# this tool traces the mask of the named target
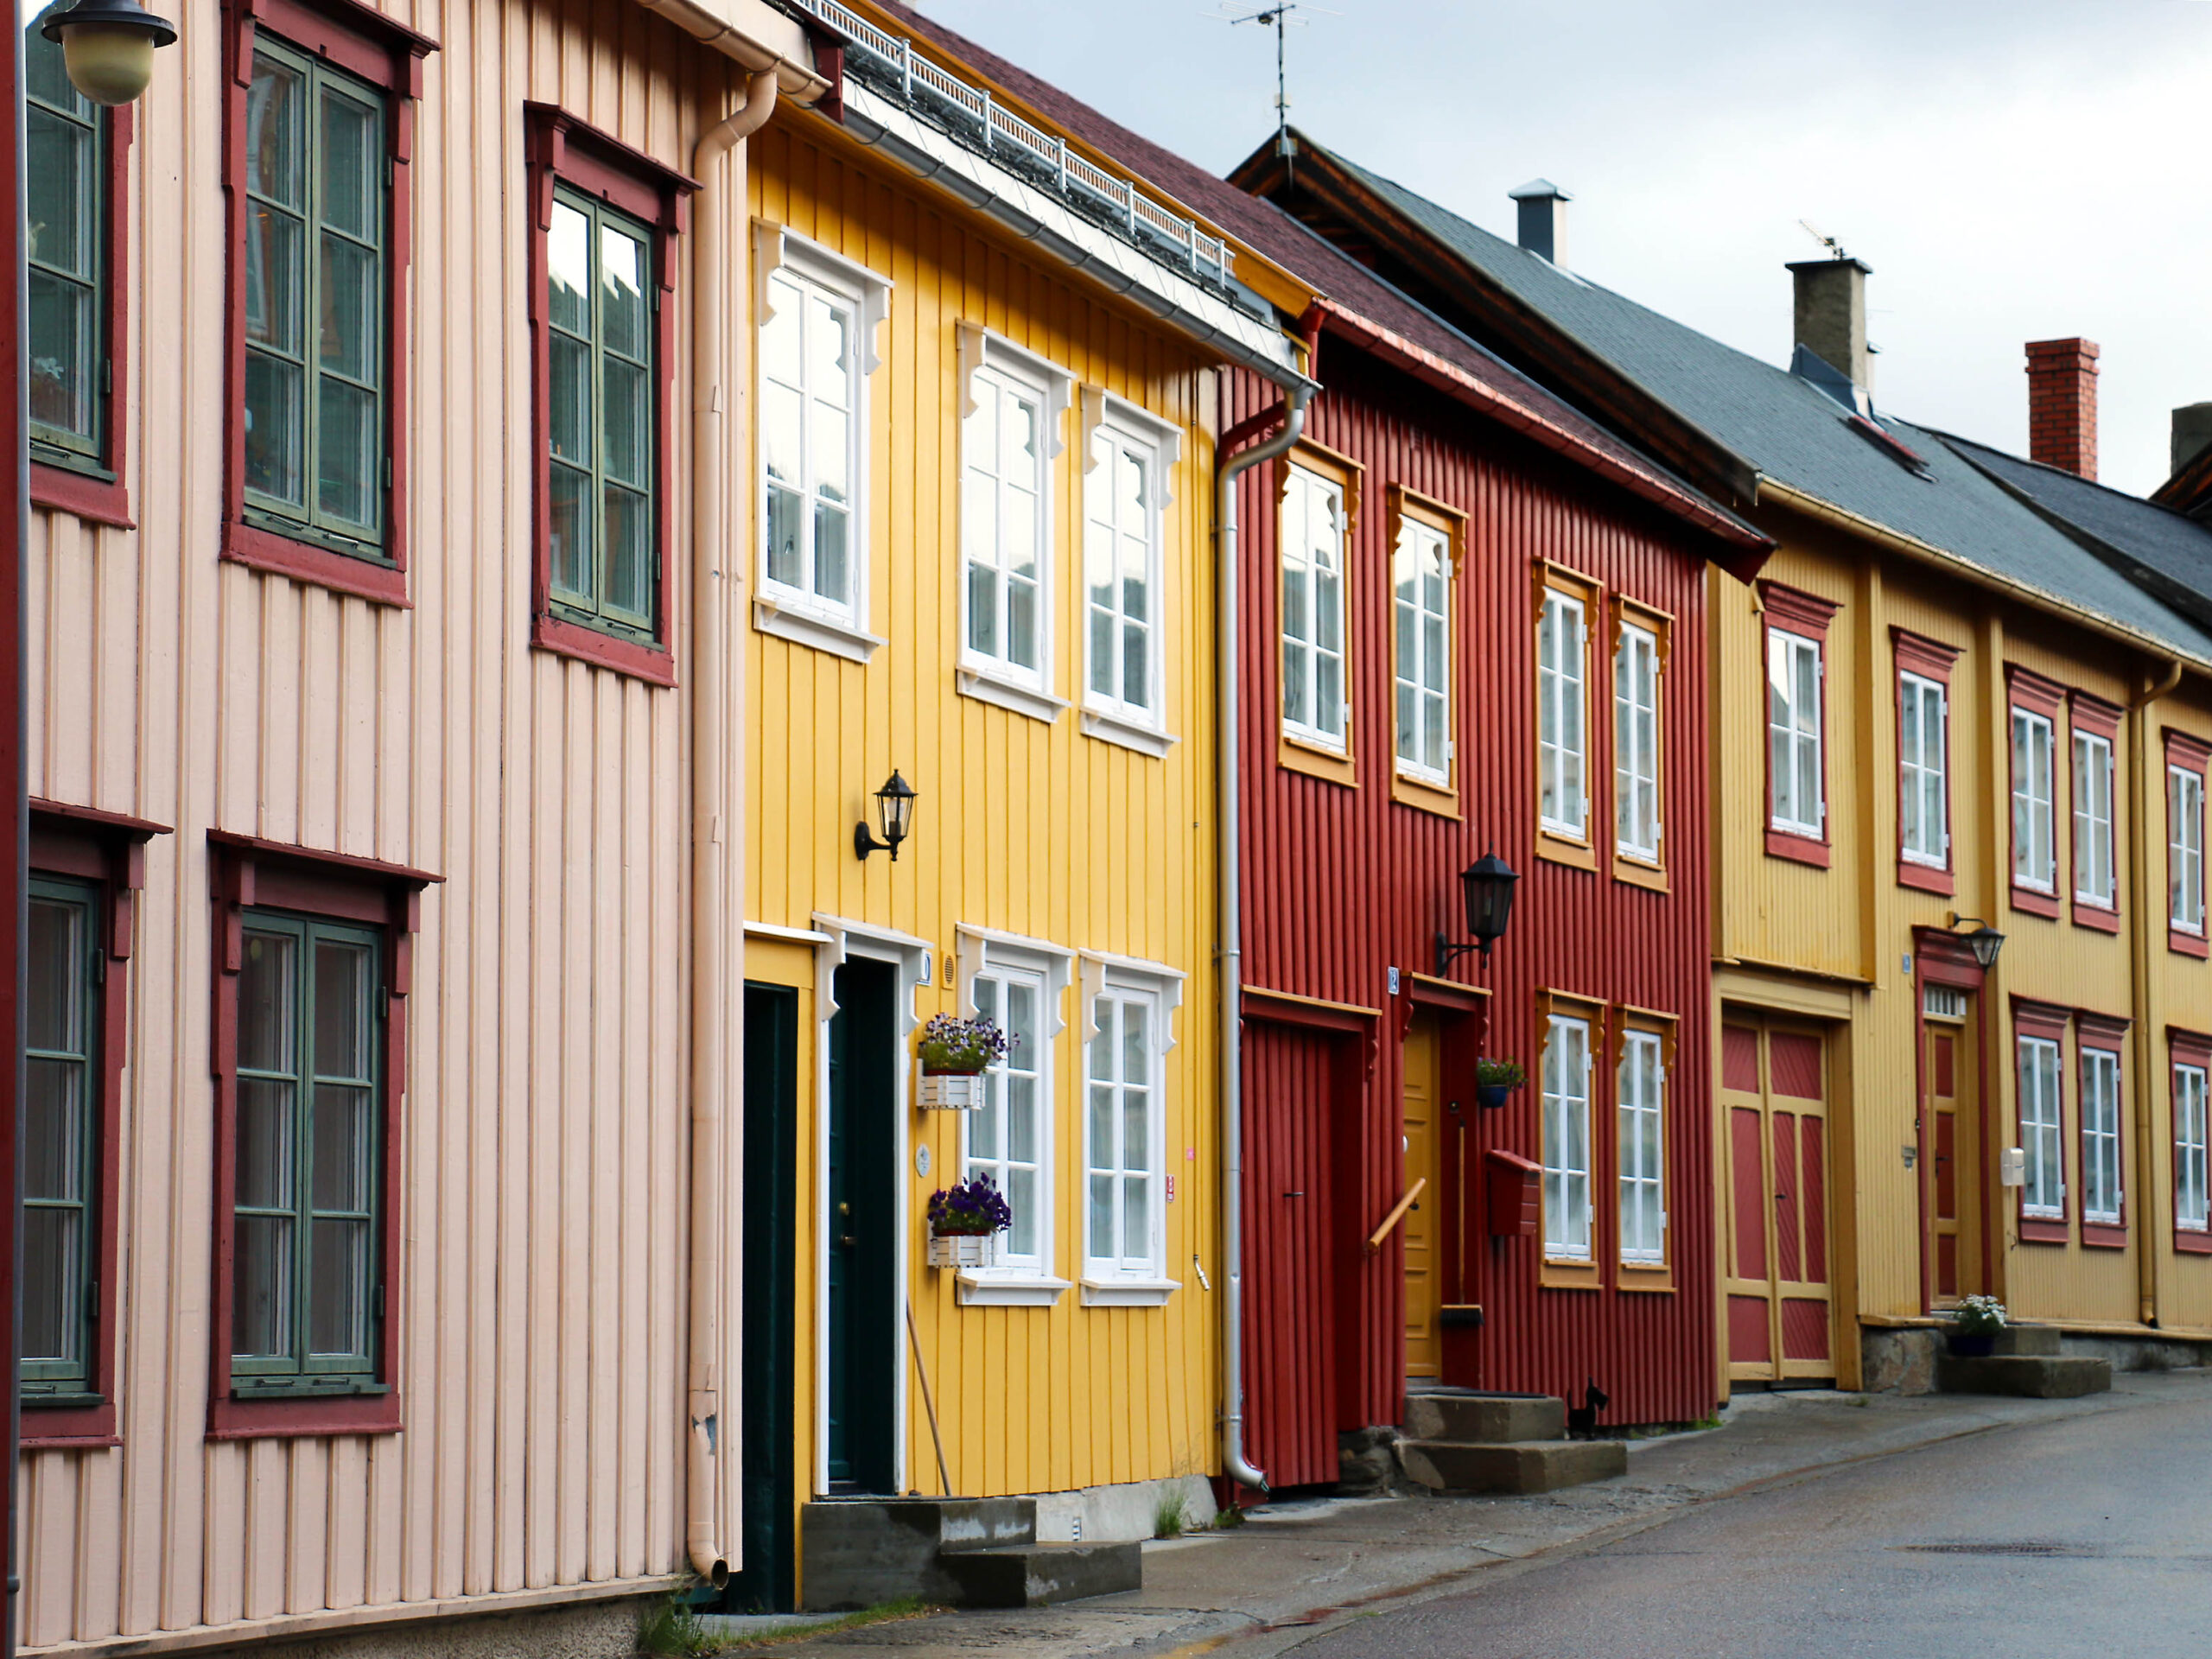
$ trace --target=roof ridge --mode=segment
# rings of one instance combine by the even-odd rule
[[[2138,495],[2098,479],[2086,477],[2077,473],[1974,439],[1932,426],[1918,426],[1953,446],[1961,445],[2070,480],[2074,484],[2088,487],[2140,506],[2148,507],[2171,518],[2195,524],[2188,515],[2146,496]]]

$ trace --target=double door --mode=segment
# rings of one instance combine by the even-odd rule
[[[1834,1376],[1827,1193],[1830,1079],[1828,1042],[1825,1032],[1731,1008],[1722,1028],[1722,1098],[1727,1178],[1724,1233],[1728,1367],[1731,1381],[1815,1380]]]

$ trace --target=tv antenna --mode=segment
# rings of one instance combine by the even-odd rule
[[[1250,22],[1264,28],[1272,27],[1277,36],[1277,94],[1275,102],[1278,116],[1276,153],[1285,162],[1287,184],[1294,183],[1295,143],[1287,132],[1287,111],[1290,105],[1287,92],[1285,53],[1287,25],[1304,26],[1304,20],[1291,15],[1300,12],[1332,16],[1342,15],[1302,0],[1280,0],[1275,3],[1259,3],[1255,0],[1225,0],[1220,14],[1231,26]]]
[[[1841,243],[1836,238],[1823,232],[1808,220],[1802,219],[1798,222],[1802,229],[1815,240],[1827,249],[1833,258],[1840,261],[1850,257]]]

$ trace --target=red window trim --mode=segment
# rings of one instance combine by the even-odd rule
[[[2062,808],[2062,793],[2070,788],[2070,762],[2063,769],[2058,763],[2058,735],[2065,727],[2064,710],[2069,689],[2056,682],[2013,663],[2004,665],[2007,685],[2007,717],[2004,734],[2007,766],[2006,855],[2009,903],[2013,911],[2056,920],[2064,909],[2060,887],[2068,861],[2058,856],[2061,821],[2070,823],[2070,798]],[[2018,853],[2010,801],[2018,780],[2012,773],[2011,715],[2016,709],[2049,720],[2052,731],[2052,787],[2053,891],[2048,893],[2020,883],[2016,877]],[[2062,772],[2069,781],[2062,786]]]
[[[2202,785],[2207,779],[2208,765],[2212,765],[2212,744],[2168,727],[2163,730],[2163,765],[2160,774],[2167,785],[2160,791],[2160,807],[2162,817],[2167,810],[2171,783],[2166,774],[2176,768],[2195,772]],[[2212,947],[2204,932],[2193,932],[2171,925],[2170,900],[2167,907],[2169,949],[2174,953],[2202,959],[2212,957]],[[2166,872],[2170,892],[2171,869]],[[2212,917],[2208,918],[2208,925],[2212,927]]]
[[[2212,1035],[2169,1025],[2166,1030],[2169,1052],[2167,1071],[2170,1129],[2174,1122],[2175,1092],[2175,1071],[2181,1065],[2191,1065],[2212,1073]],[[2173,1230],[2173,1246],[2177,1252],[2212,1255],[2212,1229],[2190,1229],[2183,1227],[2177,1217]]]
[[[421,890],[443,878],[407,867],[213,830],[208,834],[216,910],[211,1060],[216,1090],[216,1144],[208,1416],[206,1435],[210,1440],[396,1432],[402,1427],[399,1367],[404,1183],[402,1116],[412,939],[419,929]],[[232,1398],[230,1347],[237,1094],[235,1071],[238,978],[243,961],[243,912],[257,906],[289,909],[384,929],[386,991],[381,1272],[387,1311],[379,1334],[376,1378],[386,1391],[377,1395],[266,1400]]]
[[[1899,885],[1949,898],[1955,893],[1955,874],[1949,831],[1951,817],[1951,757],[1950,675],[1961,651],[1893,626],[1891,629],[1895,664],[1893,716],[1901,743],[1903,678],[1907,672],[1942,686],[1944,696],[1943,732],[1945,847],[1943,864],[1940,868],[1908,860],[1902,842],[1904,780],[1901,756],[1896,779],[1898,837],[1895,867]]]
[[[2071,733],[2083,733],[2102,739],[2111,746],[2114,762],[2113,792],[2112,803],[2113,852],[2113,901],[2108,906],[2082,901],[2069,873],[2068,893],[2071,920],[2077,926],[2113,935],[2120,931],[2118,855],[2120,844],[2118,780],[2119,727],[2124,711],[2118,706],[2078,689],[2069,692],[2069,762],[2066,771],[2069,797],[2069,824],[2071,835]]]
[[[226,0],[223,161],[226,208],[226,309],[223,559],[383,604],[407,608],[408,363],[407,276],[411,257],[411,168],[415,108],[422,95],[423,58],[438,45],[356,0]],[[245,123],[256,31],[261,29],[384,91],[388,98],[386,131],[392,177],[389,194],[385,435],[391,480],[385,491],[385,549],[390,565],[338,552],[245,522],[245,245],[246,240]]]
[[[671,438],[675,365],[675,239],[687,230],[689,197],[696,181],[573,118],[556,105],[525,101],[531,219],[527,272],[531,360],[532,503],[533,513],[531,640],[533,646],[666,687],[677,684],[671,644],[673,476]],[[658,302],[655,313],[656,377],[654,427],[656,450],[653,554],[658,568],[653,644],[628,639],[554,613],[550,588],[547,243],[556,181],[604,202],[652,228]]]
[[[95,464],[113,476],[104,480],[62,465],[31,459],[29,468],[29,496],[32,507],[67,512],[86,522],[127,530],[135,528],[123,473],[126,451],[121,413],[129,409],[129,245],[128,154],[135,132],[135,107],[127,105],[105,107],[105,223],[101,226],[105,316],[99,321],[108,387],[103,397],[101,453]]]
[[[1813,640],[1820,649],[1822,671],[1820,721],[1821,798],[1825,808],[1827,795],[1829,747],[1828,699],[1825,677],[1827,642],[1830,623],[1841,607],[1833,602],[1771,581],[1762,581],[1757,585],[1768,636],[1778,630]],[[1772,752],[1766,729],[1770,643],[1758,663],[1761,746],[1766,778],[1764,810],[1764,847],[1768,855],[1822,868],[1832,868],[1833,855],[1824,810],[1821,833],[1817,838],[1774,826]]]
[[[25,1447],[58,1446],[94,1447],[120,1445],[115,1388],[118,1287],[121,1276],[119,1208],[123,1075],[127,1058],[129,965],[134,943],[136,898],[144,886],[144,844],[153,835],[171,833],[168,826],[120,815],[41,800],[31,801],[29,861],[30,870],[76,878],[96,886],[100,896],[100,944],[106,957],[99,1007],[101,1046],[94,1205],[94,1278],[97,1287],[87,1390],[102,1397],[97,1406],[47,1406],[32,1395],[23,1397],[22,1443]]]
[[[1758,589],[1769,626],[1806,635],[1825,645],[1831,621],[1841,607],[1840,604],[1768,579],[1758,582]]]
[[[2024,1243],[2068,1243],[2071,1241],[2072,1184],[2066,1179],[2063,1152],[2066,1143],[2065,1116],[2066,1038],[2074,1014],[2071,1009],[2015,995],[2012,1001],[2015,1039],[2013,1065],[2017,1074],[2018,1038],[2026,1037],[2054,1041],[2059,1047],[2056,1101],[2062,1163],[2061,1180],[2063,1192],[2058,1217],[2030,1217],[2024,1213],[2025,1187],[2021,1187],[2014,1202],[2018,1237]]]
[[[2126,1062],[2125,1039],[2133,1022],[2129,1018],[2077,1011],[2075,1017],[2078,1068],[2083,1056],[2091,1052],[2109,1053],[2116,1063],[2122,1095],[2115,1121],[2120,1140],[2120,1164],[2122,1195],[2120,1223],[2098,1223],[2083,1219],[2080,1224],[2081,1243],[2086,1247],[2102,1248],[2125,1247],[2128,1241],[2130,1211],[2126,1198],[2127,1141],[2125,1092]],[[2086,1111],[2077,1112],[2077,1162],[2085,1166]]]

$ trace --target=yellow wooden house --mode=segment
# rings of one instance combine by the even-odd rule
[[[1150,1537],[1163,1505],[1203,1519],[1217,1470],[1221,1321],[1213,515],[1217,368],[1235,363],[1298,387],[1301,351],[1277,319],[1306,309],[1313,294],[1183,208],[1127,162],[1117,129],[906,12],[799,5],[842,49],[842,84],[822,112],[787,107],[751,142],[753,454],[746,593],[745,968],[746,1559],[740,1593],[765,1605],[823,1605],[855,1594],[813,1541],[839,1498],[1031,1496],[1044,1541]],[[975,1109],[929,1109],[915,1058],[917,1028],[938,1013],[992,1017],[1013,1040]],[[925,1209],[935,1191],[988,1173],[1014,1212],[991,1267],[927,1266]]]

